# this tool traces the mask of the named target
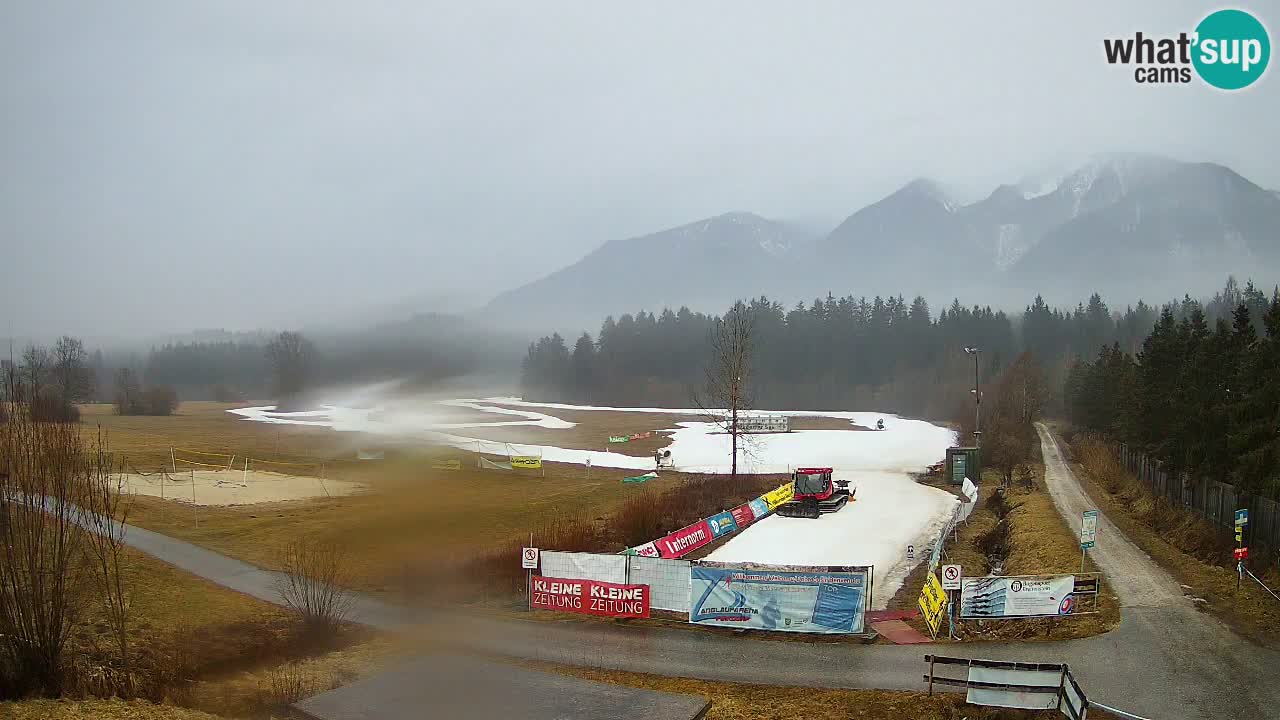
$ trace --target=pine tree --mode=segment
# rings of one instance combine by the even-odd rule
[[[1280,366],[1280,296],[1276,296],[1264,317],[1265,337],[1250,344],[1237,379],[1240,397],[1236,403],[1230,440],[1231,450],[1236,459],[1233,476],[1237,485],[1246,493],[1280,494],[1280,376],[1275,370]]]

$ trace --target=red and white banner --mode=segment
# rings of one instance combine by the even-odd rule
[[[755,515],[748,504],[743,504],[732,509],[730,512],[739,530],[744,528],[756,520]]]
[[[661,557],[660,553],[654,541],[652,541],[634,548],[635,554],[642,557],[656,558]]]
[[[618,584],[588,580],[571,580],[534,576],[532,580],[530,608],[613,617],[646,618],[650,616],[650,602],[649,585]]]
[[[662,558],[678,558],[712,542],[713,534],[705,519],[670,534],[655,541]]]

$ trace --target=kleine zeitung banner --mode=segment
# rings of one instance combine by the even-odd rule
[[[630,585],[578,579],[563,579],[534,576],[531,582],[530,608],[613,617],[646,618],[650,615],[649,587],[645,585]]]

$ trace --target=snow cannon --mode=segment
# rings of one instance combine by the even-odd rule
[[[794,492],[792,500],[778,507],[776,511],[779,516],[813,519],[817,519],[824,513],[836,512],[846,505],[856,492],[848,489],[848,481],[834,481],[832,476],[833,468],[798,468],[792,474]]]

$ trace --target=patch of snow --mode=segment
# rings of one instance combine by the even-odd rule
[[[998,229],[999,234],[996,241],[995,263],[998,269],[1002,271],[1007,270],[1019,260],[1031,246],[1023,236],[1021,224],[1001,224]]]
[[[745,529],[709,557],[713,560],[782,564],[874,565],[873,608],[883,608],[912,569],[927,557],[928,547],[959,503],[951,493],[915,483],[909,475],[943,458],[956,437],[953,431],[924,422],[881,413],[809,411],[757,411],[761,415],[838,417],[869,428],[883,418],[885,431],[805,430],[782,434],[751,435],[740,457],[740,470],[749,473],[784,473],[800,465],[830,466],[856,490],[856,499],[838,512],[815,520],[769,517]],[[542,456],[545,461],[618,468],[652,470],[653,459],[610,452],[477,439],[443,431],[429,410],[347,408],[332,405],[302,413],[279,413],[271,405],[229,411],[258,422],[326,426],[338,431],[353,431],[416,438],[473,452]],[[680,471],[728,472],[731,438],[711,422],[678,422],[672,429],[670,449]],[[472,423],[468,426],[524,424],[562,430],[575,425],[544,412],[512,410],[511,406],[525,408],[702,415],[702,409],[626,408],[526,402],[517,398],[455,399],[440,404],[509,416],[523,416],[523,420]],[[906,560],[906,545],[915,545],[914,561]]]
[[[857,486],[856,497],[838,512],[823,515],[816,520],[770,516],[748,527],[708,556],[711,561],[801,565],[865,565],[873,567],[872,609],[884,609],[914,567],[928,558],[929,548],[959,504],[954,496],[935,488],[915,483],[906,475],[890,472],[835,472],[837,479],[851,479],[851,487]],[[914,545],[914,559],[908,562],[906,554],[907,545]]]

